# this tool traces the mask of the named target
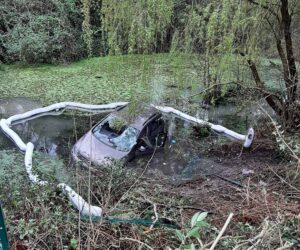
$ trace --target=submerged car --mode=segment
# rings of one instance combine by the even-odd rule
[[[111,160],[123,160],[125,163],[140,155],[151,154],[155,149],[163,147],[167,137],[165,121],[163,119],[162,115],[154,107],[141,108],[136,116],[132,115],[128,107],[126,107],[113,112],[108,115],[77,141],[72,150],[72,155],[75,160],[78,161],[90,162],[96,165],[104,165],[111,162]]]

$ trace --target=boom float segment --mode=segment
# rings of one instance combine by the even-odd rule
[[[31,182],[40,185],[48,185],[47,181],[40,180],[38,176],[32,173],[32,157],[34,149],[34,145],[29,141],[26,145],[15,131],[11,130],[12,125],[39,117],[49,115],[54,115],[61,114],[65,109],[78,110],[88,112],[110,112],[127,105],[127,102],[121,102],[99,105],[95,105],[70,102],[61,102],[45,107],[36,109],[20,114],[14,115],[6,119],[1,119],[0,123],[0,127],[5,134],[11,139],[22,152],[25,152],[24,163],[27,173]],[[181,119],[204,126],[208,126],[215,132],[226,136],[232,139],[243,142],[243,146],[247,148],[251,146],[254,136],[254,130],[250,128],[247,135],[242,135],[226,128],[220,125],[216,125],[211,123],[191,116],[171,107],[157,106],[151,105],[163,113],[172,114]],[[63,193],[67,195],[72,204],[79,210],[82,215],[87,216],[100,217],[102,214],[102,208],[100,207],[91,205],[87,202],[69,186],[64,183],[61,183],[57,186],[62,189]]]
[[[2,130],[16,145],[22,152],[25,152],[24,163],[27,173],[31,182],[40,185],[48,185],[47,181],[40,180],[38,176],[32,173],[32,158],[34,146],[30,141],[26,145],[15,131],[13,131],[10,127],[14,124],[27,120],[29,120],[46,115],[52,115],[56,112],[62,112],[67,109],[84,111],[91,112],[109,112],[117,109],[127,105],[127,102],[120,102],[101,105],[96,105],[86,104],[71,102],[61,102],[42,108],[35,109],[21,114],[14,115],[6,119],[1,119],[0,126]],[[57,186],[62,189],[63,193],[67,195],[69,199],[76,208],[80,211],[82,215],[87,216],[100,217],[102,213],[102,207],[93,206],[88,203],[78,194],[70,187],[64,183],[61,183]]]
[[[171,107],[163,106],[157,106],[151,105],[163,113],[172,114],[181,119],[185,120],[189,122],[203,126],[207,126],[211,128],[214,131],[219,134],[221,134],[231,139],[243,142],[243,146],[248,149],[251,145],[254,137],[254,132],[253,128],[249,128],[247,135],[243,135],[226,128],[220,125],[216,125],[198,118],[194,117],[175,109]]]

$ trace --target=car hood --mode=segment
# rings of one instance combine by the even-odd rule
[[[73,154],[79,158],[79,159],[83,157],[85,160],[90,161],[95,164],[98,165],[104,165],[108,163],[113,159],[114,160],[120,160],[126,156],[130,152],[125,152],[119,151],[105,144],[100,141],[93,135],[92,131],[90,131],[77,141],[73,148]]]

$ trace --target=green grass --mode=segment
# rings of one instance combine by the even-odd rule
[[[14,65],[5,65],[0,73],[0,97],[16,97],[21,96],[39,100],[45,105],[62,101],[72,101],[88,103],[105,103],[113,101],[130,101],[132,98],[137,99],[146,99],[151,96],[154,86],[172,84],[189,86],[198,84],[199,82],[189,63],[189,58],[181,56],[176,56],[168,54],[156,54],[154,55],[133,55],[106,57],[102,57],[87,59],[67,65],[44,65],[24,66],[16,64]]]

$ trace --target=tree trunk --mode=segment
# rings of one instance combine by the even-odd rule
[[[295,102],[296,101],[297,91],[298,77],[295,60],[293,48],[293,45],[291,31],[291,24],[292,18],[288,8],[289,1],[287,0],[281,0],[281,10],[280,8],[281,16],[281,29],[284,35],[286,50],[286,56],[287,60],[289,77],[285,80],[285,82],[287,90],[287,97],[288,95],[287,106],[288,106]],[[282,61],[283,65],[286,62]]]
[[[258,88],[262,89],[260,90],[265,90],[265,85],[263,81],[261,79],[256,66],[254,62],[252,60],[248,59],[247,58],[247,62],[250,69],[255,82]],[[283,113],[283,109],[282,105],[278,104],[274,99],[272,95],[263,92],[263,95],[265,99],[269,105],[275,112],[277,115],[281,117]],[[245,56],[244,52],[240,54],[243,56]],[[280,102],[282,102],[281,100]]]
[[[266,93],[264,95],[267,102],[281,119],[285,126],[290,127],[297,127],[297,123],[299,123],[299,103],[297,102],[298,94],[297,90],[298,76],[294,54],[292,36],[291,30],[292,16],[289,9],[289,0],[280,0],[278,10],[274,9],[271,6],[252,0],[247,1],[266,10],[273,16],[275,17],[278,22],[278,35],[274,28],[273,30],[276,41],[277,50],[283,66],[283,77],[285,84],[286,92],[286,96],[282,95],[282,97],[278,99],[273,96]],[[265,85],[258,73],[256,66],[252,60],[248,59],[247,62],[257,86],[261,89],[265,89]],[[267,18],[267,20],[272,27],[272,25]]]

